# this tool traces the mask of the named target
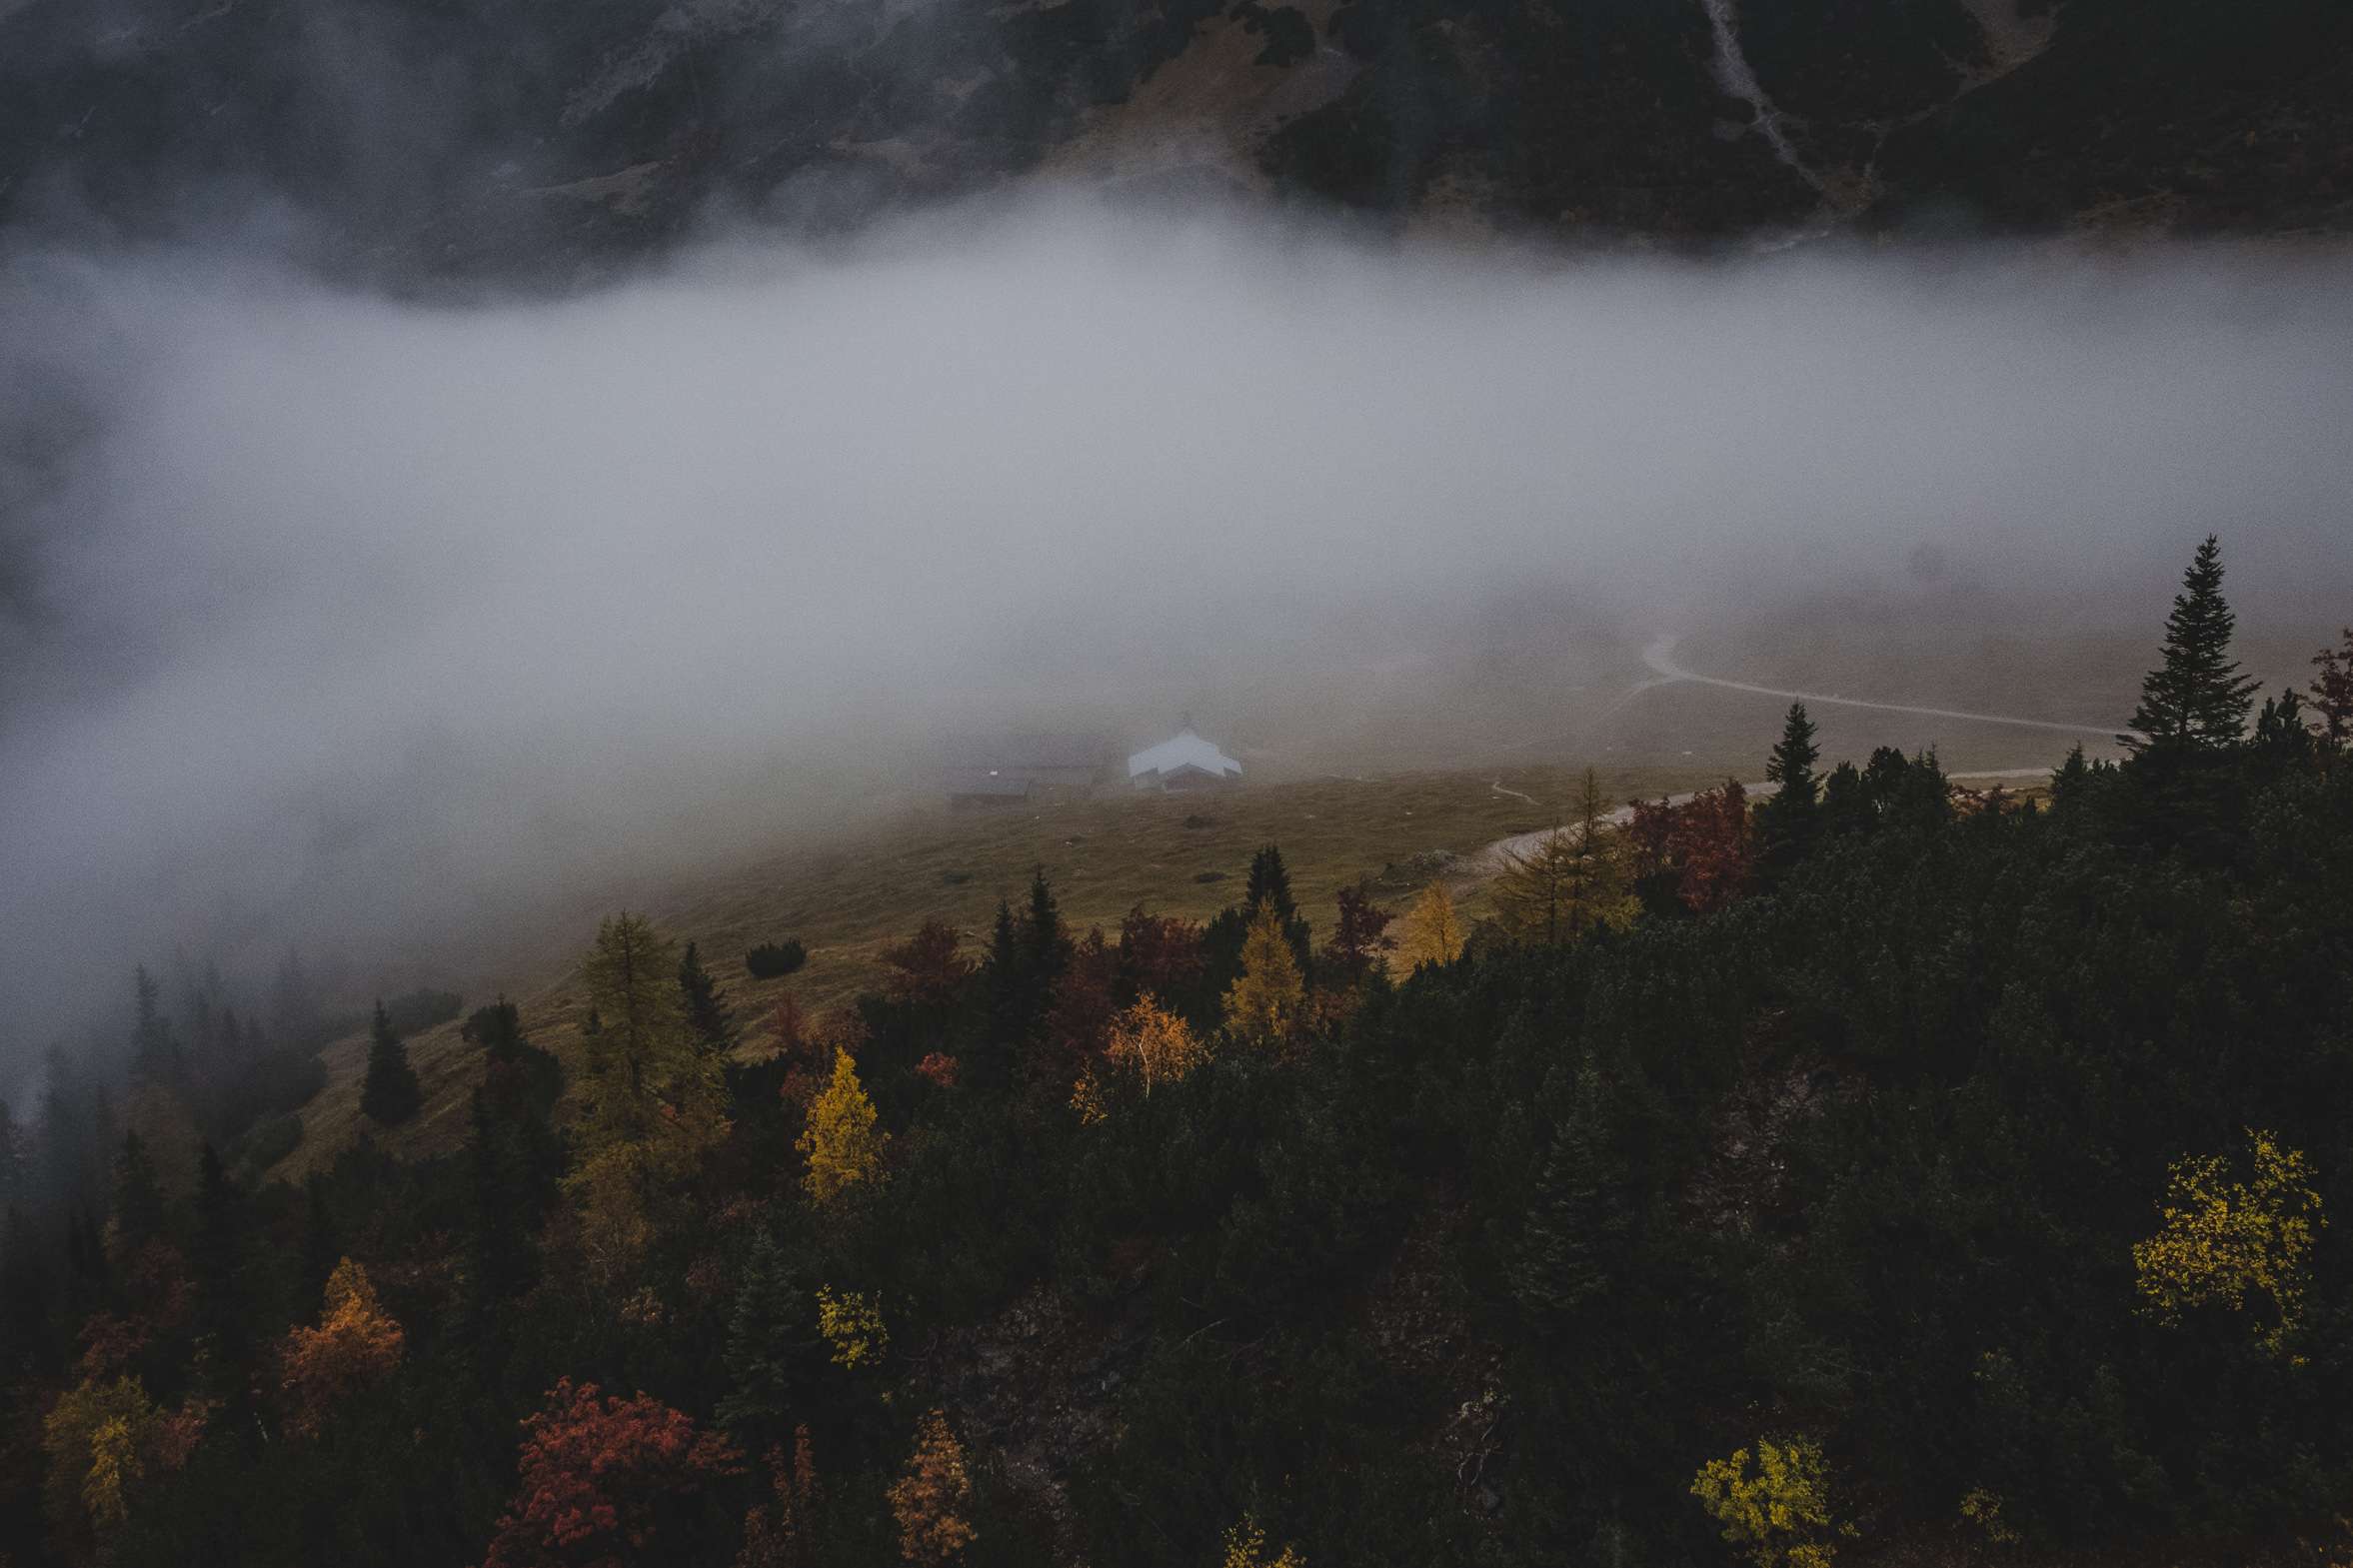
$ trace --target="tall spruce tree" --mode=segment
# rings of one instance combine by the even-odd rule
[[[1819,754],[1815,728],[1802,702],[1793,702],[1785,716],[1783,735],[1771,751],[1765,772],[1767,780],[1780,786],[1774,798],[1776,807],[1792,814],[1810,814],[1819,802],[1819,784],[1815,769]]]
[[[1025,934],[1030,980],[1041,1016],[1055,983],[1069,963],[1072,945],[1051,886],[1041,866],[1035,867]]]
[[[1579,1063],[1573,1088],[1551,1140],[1528,1207],[1519,1249],[1510,1266],[1512,1293],[1531,1325],[1548,1334],[1568,1327],[1608,1290],[1621,1261],[1628,1224],[1624,1200],[1625,1171],[1609,1149],[1602,1088],[1595,1066],[1588,1057]]]
[[[395,1126],[415,1116],[422,1105],[421,1085],[409,1061],[406,1043],[394,1032],[386,1009],[380,997],[374,1007],[371,1040],[361,1098],[362,1113],[382,1126]]]
[[[154,1165],[138,1132],[126,1132],[113,1168],[111,1215],[117,1236],[126,1253],[163,1231],[165,1219],[165,1200]]]
[[[736,1031],[731,1011],[711,975],[700,961],[697,943],[691,940],[686,945],[680,966],[679,981],[685,1000],[687,1023],[696,1040],[706,1050],[724,1057],[736,1044]]]
[[[331,1205],[327,1177],[314,1171],[307,1180],[304,1225],[297,1261],[299,1271],[298,1298],[306,1307],[320,1300],[323,1287],[343,1254],[343,1235]]]
[[[503,998],[469,1016],[463,1037],[486,1048],[484,1079],[471,1098],[466,1164],[468,1181],[466,1310],[481,1331],[484,1352],[496,1355],[505,1347],[495,1321],[499,1307],[529,1289],[539,1271],[535,1232],[552,1199],[562,1160],[561,1141],[547,1120],[557,1085],[544,1080],[557,1069],[544,1052],[528,1046],[521,1032],[519,1008]]]
[[[2130,721],[2134,731],[2117,737],[2135,757],[2158,748],[2210,754],[2238,746],[2245,731],[2257,681],[2239,674],[2239,667],[2229,656],[2236,620],[2220,592],[2224,574],[2216,536],[2209,535],[2196,551],[2169,615],[2161,665],[2144,676],[2141,699]]]
[[[201,1147],[196,1200],[196,1223],[190,1260],[197,1291],[196,1322],[207,1351],[207,1384],[214,1396],[235,1399],[248,1387],[249,1311],[245,1282],[244,1203],[210,1140]]]
[[[142,1076],[160,1080],[173,1078],[179,1065],[178,1052],[169,1020],[162,1013],[160,984],[142,964],[134,970],[136,1022],[134,1036],[134,1071]]]
[[[718,1418],[747,1443],[782,1439],[814,1384],[825,1376],[831,1352],[818,1329],[813,1305],[819,1280],[794,1265],[771,1232],[764,1228],[754,1234],[729,1321],[723,1360],[733,1389],[718,1403]]]
[[[0,1207],[16,1201],[24,1190],[27,1174],[24,1152],[24,1139],[8,1101],[0,1096]]]
[[[1821,813],[1820,781],[1814,769],[1819,757],[1816,730],[1801,702],[1793,702],[1786,714],[1782,736],[1770,753],[1765,771],[1767,780],[1778,786],[1774,795],[1756,808],[1756,826],[1762,866],[1768,876],[1780,874],[1802,856],[1814,837]]]

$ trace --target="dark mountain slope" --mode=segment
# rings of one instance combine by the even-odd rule
[[[1449,211],[1503,226],[1698,244],[1860,212],[1883,224],[1956,210],[1998,226],[2051,227],[2092,215],[2251,231],[2343,227],[2353,155],[2353,15],[2330,1],[2069,0],[2053,12],[2033,0],[1755,0],[1732,19],[1741,45],[1805,168],[1793,170],[1756,131],[1756,110],[1724,88],[1716,36],[1701,0],[1377,0],[1268,7],[1254,0],[875,5],[767,0],[24,0],[0,16],[0,221],[79,219],[141,233],[190,230],[271,201],[305,212],[345,256],[393,270],[536,272],[658,245],[714,206],[823,229],[889,204],[966,193],[1041,169],[1084,179],[1134,180],[1122,150],[1182,135],[1199,167],[1231,187],[1397,217]]]

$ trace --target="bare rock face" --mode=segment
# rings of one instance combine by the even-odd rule
[[[2353,10],[2331,0],[1666,0],[1639,6],[1485,5],[1469,0],[1168,0],[1132,7],[1025,0],[590,0],[558,7],[506,0],[11,0],[0,4],[0,223],[94,223],[143,235],[202,231],[241,211],[294,209],[332,260],[395,278],[513,274],[567,280],[667,242],[714,210],[820,231],[895,204],[963,195],[1038,173],[1129,190],[1337,205],[1401,225],[1701,247],[1835,226],[2041,230],[2134,224],[2206,232],[2341,231],[2353,217]]]

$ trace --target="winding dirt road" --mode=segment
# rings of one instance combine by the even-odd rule
[[[2051,731],[2081,737],[2111,738],[2118,733],[2114,725],[2081,725],[2010,716],[1846,698],[1774,688],[1702,675],[1685,669],[1673,662],[1671,653],[1679,639],[1670,635],[1655,639],[1644,649],[1643,660],[1659,679],[1645,683],[1638,690],[1671,683],[1689,682],[1812,705],[1827,705]]]
[[[1671,656],[1678,639],[1670,634],[1653,640],[1645,649],[1642,658],[1654,677],[1638,684],[1611,710],[1654,688],[1679,683],[1692,683],[1813,705],[1826,705],[2036,729],[2083,737],[2111,737],[2117,733],[2113,726],[2075,725],[2028,718],[1846,698],[1774,688],[1702,675],[1677,665]],[[1574,828],[1549,827],[1498,839],[1470,858],[1466,866],[1472,876],[1490,876],[1517,858],[1532,853],[1554,834]],[[1957,780],[2043,780],[2052,775],[2051,767],[1964,772],[1949,776]],[[1769,796],[1778,786],[1768,782],[1743,783],[1743,787],[1752,799]],[[1631,804],[1612,810],[1602,821],[1615,828],[1631,821]],[[1666,797],[1671,804],[1682,804],[1695,796],[1687,792]],[[1527,798],[1518,790],[1501,790],[1499,783],[1490,787]]]

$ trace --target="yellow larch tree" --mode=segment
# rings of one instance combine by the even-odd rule
[[[1255,908],[1241,951],[1243,973],[1228,989],[1223,1001],[1226,1026],[1236,1037],[1257,1044],[1278,1044],[1289,1032],[1302,1009],[1305,993],[1298,963],[1283,930],[1281,919],[1270,901],[1261,901]]]
[[[1546,836],[1531,852],[1509,855],[1491,890],[1501,928],[1516,942],[1531,945],[1564,945],[1577,941],[1599,926],[1624,924],[1632,919],[1638,904],[1628,895],[1615,844],[1604,832],[1609,804],[1600,791],[1596,772],[1587,768],[1583,777],[1575,821]]]
[[[1463,949],[1463,932],[1453,902],[1442,881],[1430,881],[1406,915],[1397,950],[1397,959],[1408,972],[1426,963],[1442,964],[1453,961]]]
[[[914,1450],[900,1479],[889,1488],[889,1499],[901,1532],[901,1550],[904,1561],[936,1568],[961,1554],[979,1535],[967,1517],[973,1505],[974,1489],[963,1450],[941,1409],[934,1408],[919,1420]]]
[[[857,1074],[855,1060],[848,1051],[837,1046],[832,1074],[827,1086],[811,1101],[804,1130],[795,1147],[809,1159],[803,1186],[813,1202],[826,1205],[851,1186],[879,1178],[888,1135],[877,1127],[877,1113]]]
[[[2184,1311],[2209,1304],[2242,1312],[2252,1297],[2270,1302],[2269,1319],[2258,1327],[2258,1341],[2274,1354],[2282,1354],[2299,1327],[2310,1278],[2309,1259],[2317,1231],[2326,1223],[2306,1155],[2283,1146],[2275,1132],[2247,1129],[2249,1179],[2235,1180],[2228,1161],[2220,1155],[2185,1157],[2170,1166],[2167,1195],[2159,1207],[2161,1226],[2156,1234],[2134,1245],[2133,1256],[2143,1309],[2169,1325],[2178,1323]]]
[[[654,1204],[688,1174],[700,1155],[727,1135],[725,1069],[716,1054],[701,1047],[689,1025],[677,946],[643,917],[624,912],[603,921],[582,970],[590,1004],[600,1026],[582,1040],[581,1115],[574,1134],[579,1155],[565,1185],[581,1208],[592,1259],[608,1279],[626,1278],[651,1235]]]

